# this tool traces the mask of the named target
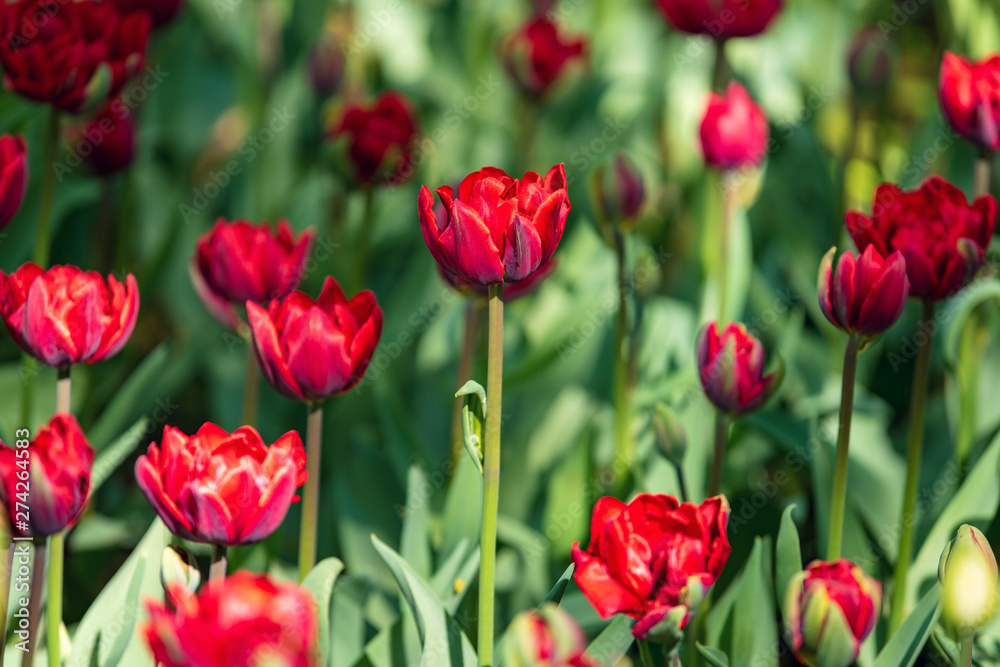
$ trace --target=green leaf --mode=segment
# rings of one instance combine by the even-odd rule
[[[935,626],[940,612],[940,586],[935,585],[924,597],[878,655],[872,667],[912,667]]]
[[[148,419],[143,417],[113,443],[101,451],[94,462],[91,480],[91,494],[95,493],[121,463],[129,457],[146,433],[148,428]]]
[[[542,603],[539,608],[546,603],[551,602],[559,604],[568,585],[573,576],[575,568],[575,563],[571,563],[557,581]]]
[[[331,599],[334,587],[338,577],[344,569],[344,564],[336,558],[326,558],[317,564],[306,576],[301,585],[312,594],[317,603],[319,612],[319,646],[323,664],[327,664],[329,660],[330,646],[330,615]]]
[[[616,615],[586,650],[586,655],[604,665],[616,665],[627,652],[635,640],[632,633],[633,620],[625,615]]]
[[[792,517],[796,505],[789,505],[785,510],[782,517],[777,539],[776,554],[776,576],[775,583],[776,599],[779,604],[784,601],[788,585],[792,578],[803,570],[800,542],[797,528]]]
[[[964,289],[961,294],[949,302],[941,321],[947,322],[944,334],[943,348],[949,363],[953,367],[957,365],[959,356],[958,352],[962,332],[970,315],[980,304],[990,301],[1000,301],[1000,281],[993,279],[984,281],[978,281]]]
[[[372,534],[372,543],[394,576],[405,600],[413,613],[422,647],[421,665],[429,667],[448,667],[458,665],[465,667],[475,667],[478,663],[477,656],[468,639],[444,608],[441,602],[429,587],[402,557]]]
[[[164,373],[169,355],[169,343],[163,343],[147,356],[131,374],[114,396],[99,418],[88,431],[88,439],[98,452],[102,451],[116,434],[123,428],[143,392]]]
[[[486,393],[484,389],[479,383],[469,380],[454,396],[463,398],[461,416],[464,443],[467,451],[481,474],[483,470],[482,442],[486,411]]]
[[[99,662],[100,644],[100,635],[95,643],[93,652],[91,656],[91,664],[98,664],[102,667],[117,667],[124,653],[135,626],[136,613],[143,575],[146,564],[146,558],[144,554],[139,558],[127,591],[125,602],[125,608],[133,612],[127,615],[124,624],[114,637],[110,647],[104,660]]]
[[[778,634],[774,620],[775,614],[770,577],[770,561],[766,562],[765,553],[769,551],[766,541],[758,537],[743,572],[733,610],[733,637],[731,653],[735,665],[778,665],[778,653],[773,648],[778,645]]]
[[[708,647],[699,643],[696,645],[698,651],[708,662],[713,667],[729,667],[729,660],[725,653],[714,648]]]
[[[431,548],[429,543],[430,523],[430,500],[435,490],[420,464],[412,464],[408,473],[406,509],[403,515],[403,523],[400,544],[400,552],[404,560],[410,564],[420,576],[425,578],[431,575],[432,563]]]

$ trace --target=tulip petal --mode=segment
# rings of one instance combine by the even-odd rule
[[[906,273],[906,263],[901,253],[895,251],[883,264],[879,273],[865,295],[857,320],[857,332],[864,336],[872,336],[882,333],[894,324],[902,314],[909,291],[909,283]]]
[[[580,550],[577,545],[573,545],[572,557],[576,566],[574,577],[585,596],[600,616],[606,619],[618,613],[625,613],[635,617],[643,612],[644,603],[615,579],[611,576],[606,566],[598,559]]]
[[[453,218],[451,224],[443,231],[438,239],[440,253],[449,261],[444,266],[470,282],[487,285],[503,283],[505,265],[501,262],[499,249],[493,244],[489,230],[475,209],[462,201],[456,200],[453,205]]]
[[[297,400],[307,400],[305,395],[288,368],[279,340],[277,331],[269,313],[255,303],[248,301],[246,305],[249,322],[255,347],[255,353],[263,373],[273,387],[284,395]]]
[[[532,224],[521,215],[517,215],[506,233],[506,242],[503,262],[507,281],[512,282],[517,282],[527,277],[539,267],[543,259],[543,250],[541,238]]]

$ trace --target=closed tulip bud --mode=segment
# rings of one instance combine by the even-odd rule
[[[765,375],[765,355],[763,345],[741,323],[729,323],[721,332],[716,322],[711,322],[700,334],[697,346],[697,364],[702,385],[706,396],[718,410],[732,417],[739,417],[755,411],[764,405],[777,390],[780,385],[781,375],[778,371]]]
[[[591,180],[591,195],[596,220],[606,240],[612,242],[615,231],[626,232],[631,230],[640,218],[646,197],[643,177],[641,172],[632,160],[624,154],[620,153],[615,156],[611,170],[603,164],[594,169]]]
[[[553,87],[570,65],[584,58],[587,46],[586,40],[581,38],[568,38],[560,34],[558,25],[544,15],[537,15],[510,36],[502,46],[502,56],[506,70],[526,95],[537,98],[545,96]]]
[[[313,90],[320,99],[324,99],[333,95],[339,88],[345,74],[345,59],[341,50],[331,37],[326,37],[312,47],[309,52],[307,64],[307,70],[310,84]]]
[[[993,551],[983,532],[967,524],[961,526],[956,537],[946,546],[939,563],[939,578],[943,586],[942,607],[943,617],[948,624],[962,632],[973,631],[982,627],[995,616],[998,608],[998,565]]]
[[[504,667],[597,667],[598,663],[582,655],[587,647],[586,637],[579,625],[571,615],[556,604],[547,603],[539,609],[524,612],[515,617],[511,623],[504,646]]]
[[[133,161],[136,151],[136,133],[132,114],[127,112],[122,116],[120,102],[109,104],[85,124],[75,124],[68,127],[66,133],[67,142],[95,174],[105,176],[118,172],[128,167]]]
[[[23,202],[27,190],[28,178],[27,146],[23,137],[3,134],[0,138],[0,229],[6,226],[15,217]]]
[[[909,281],[906,274],[906,261],[898,250],[884,260],[873,245],[869,245],[859,257],[850,252],[845,252],[841,257],[834,272],[832,263],[837,249],[832,247],[822,260],[819,272],[819,304],[823,313],[831,323],[849,335],[856,336],[864,343],[882,333],[894,324],[902,313],[909,291]]]
[[[175,608],[180,604],[180,598],[187,593],[195,593],[201,581],[201,576],[195,559],[189,550],[179,545],[165,547],[162,556],[160,574],[161,584],[167,598]]]
[[[848,73],[855,90],[862,98],[874,100],[885,96],[893,59],[891,42],[883,37],[880,29],[875,26],[867,26],[857,33],[850,44],[848,52]]]
[[[867,576],[859,567],[844,559],[833,562],[814,561],[790,582],[785,601],[785,621],[792,639],[792,647],[797,659],[810,667],[847,667],[856,660],[862,644],[877,624],[881,611],[882,588],[879,582]]]
[[[966,140],[988,151],[995,152],[1000,149],[1000,54],[979,62],[972,62],[951,52],[945,52],[940,71],[939,86],[939,98],[942,110],[954,130]]]
[[[682,465],[686,454],[688,443],[686,431],[671,408],[662,403],[657,403],[652,419],[657,444],[664,457],[676,466]]]
[[[760,164],[767,155],[769,138],[768,121],[763,111],[753,101],[743,86],[736,82],[731,82],[724,95],[712,93],[700,126],[701,143],[706,164],[711,167],[723,171],[752,167]]]

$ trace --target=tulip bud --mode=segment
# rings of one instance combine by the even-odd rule
[[[991,546],[981,531],[967,524],[959,528],[957,537],[947,544],[940,561],[938,575],[943,586],[942,611],[946,623],[962,631],[977,630],[990,621],[998,610],[998,566]]]
[[[741,323],[730,323],[720,331],[717,323],[711,322],[699,336],[697,347],[697,364],[702,385],[706,396],[720,412],[737,418],[755,411],[770,399],[780,386],[783,369],[765,375],[765,354],[762,344]]]
[[[874,26],[868,26],[859,31],[852,40],[848,52],[848,72],[852,83],[857,93],[863,98],[875,100],[882,98],[885,94],[892,64],[893,55],[890,41],[883,38],[880,29]]]
[[[133,160],[136,152],[136,133],[131,112],[118,101],[106,106],[86,124],[76,124],[68,126],[66,132],[66,142],[84,161],[93,172],[99,175],[107,176],[127,168]]]
[[[527,611],[516,616],[511,623],[504,646],[504,667],[596,667],[596,663],[582,655],[587,647],[586,637],[578,624],[570,614],[554,603],[547,603],[538,610]]]
[[[313,90],[319,98],[324,99],[333,95],[338,89],[343,79],[345,71],[345,61],[342,51],[328,38],[315,44],[309,52],[307,69],[311,86]]]
[[[655,406],[652,422],[656,437],[656,441],[664,457],[676,466],[682,465],[687,449],[688,444],[686,431],[671,408],[661,402]]]
[[[708,166],[723,171],[752,167],[760,164],[766,156],[768,150],[769,132],[768,120],[763,111],[755,103],[742,85],[733,81],[722,96],[712,92],[700,127],[700,137],[705,161]]]
[[[591,194],[596,222],[606,241],[611,242],[615,231],[624,232],[630,231],[639,220],[645,200],[645,188],[642,173],[631,159],[623,153],[617,153],[610,170],[603,164],[594,169],[591,180]]]
[[[864,342],[882,333],[895,323],[902,313],[910,286],[906,273],[906,263],[902,254],[897,250],[884,259],[877,251],[874,245],[869,245],[859,257],[850,252],[845,252],[841,257],[834,272],[832,263],[837,249],[831,248],[822,260],[819,272],[819,305],[826,318],[837,327],[850,335],[857,336]]]
[[[195,593],[201,581],[201,575],[194,557],[192,553],[181,545],[165,547],[161,560],[160,578],[161,584],[168,599],[176,608],[178,595],[184,595],[178,591],[188,593]]]
[[[792,639],[793,649],[797,660],[811,667],[846,667],[854,662],[859,654],[861,645],[877,624],[881,611],[881,584],[868,576],[857,566],[846,560],[842,559],[834,562],[813,561],[790,582],[785,601],[785,621]]]

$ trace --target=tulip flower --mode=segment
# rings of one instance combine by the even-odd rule
[[[347,142],[346,156],[351,166],[354,178],[364,187],[372,187],[380,178],[389,183],[399,184],[411,174],[413,167],[411,157],[418,131],[416,118],[409,100],[400,92],[388,91],[379,96],[370,106],[354,103],[346,106],[329,135],[333,139],[344,137]]]
[[[317,606],[311,594],[298,586],[278,582],[267,576],[240,571],[215,588],[210,588],[198,595],[183,596],[176,610],[155,602],[148,603],[150,618],[141,631],[156,662],[164,667],[253,667],[264,664],[288,667],[319,667]]]
[[[733,417],[743,416],[759,409],[778,389],[779,373],[764,374],[765,354],[762,344],[741,324],[732,322],[720,331],[718,324],[713,322],[702,330],[697,343],[697,363],[702,386],[706,396],[720,412]]]
[[[704,158],[708,165],[721,171],[725,171],[756,166],[764,160],[768,152],[769,132],[768,121],[763,111],[756,105],[742,85],[732,81],[723,96],[712,92],[700,126],[700,137]]]
[[[456,195],[449,185],[435,190],[444,206],[436,209],[433,195],[425,185],[420,189],[419,214],[425,241],[435,260],[445,270],[472,284],[496,285],[524,280],[541,267],[553,254],[561,239],[571,206],[568,198],[564,165],[555,165],[544,177],[530,171],[520,180],[509,177],[501,169],[486,167],[465,177]]]
[[[254,427],[244,426],[230,434],[215,424],[206,423],[192,437],[171,426],[165,427],[161,445],[152,444],[136,462],[135,473],[139,487],[168,529],[179,537],[198,542],[228,546],[251,544],[262,541],[278,528],[292,503],[298,500],[295,490],[306,481],[305,454],[301,440],[295,431],[288,432],[268,448]]]
[[[185,547],[178,545],[172,545],[164,548],[161,558],[160,579],[166,601],[175,609],[190,595],[196,593],[201,581],[201,575],[194,555]]]
[[[859,257],[847,251],[841,256],[834,273],[833,260],[837,249],[831,248],[822,260],[819,272],[819,305],[825,317],[835,326],[849,335],[868,340],[882,333],[894,324],[902,313],[909,290],[909,281],[906,274],[906,262],[898,249],[886,258],[882,257],[873,245],[869,245]]]
[[[102,176],[107,176],[122,170],[132,164],[136,151],[136,131],[131,113],[121,104],[109,104],[88,122],[68,128],[68,143],[90,168],[95,173]]]
[[[669,22],[675,29],[691,34],[709,35],[718,40],[723,40],[728,38],[753,36],[764,31],[782,7],[782,0],[655,0],[658,6]]]
[[[847,667],[857,659],[862,644],[877,624],[881,611],[882,588],[879,582],[867,576],[859,567],[844,559],[840,559],[833,562],[813,561],[789,583],[785,604],[785,621],[791,636],[794,654],[800,662],[811,667]]]
[[[595,505],[592,518],[590,543],[585,551],[577,544],[573,544],[574,578],[584,595],[603,619],[621,613],[638,620],[631,631],[636,638],[663,642],[676,641],[723,570],[731,552],[726,530],[730,512],[728,501],[722,496],[710,498],[699,506],[689,502],[679,503],[675,497],[659,494],[640,494],[628,505],[613,497],[602,497]]]
[[[609,170],[603,164],[594,169],[591,180],[591,196],[596,220],[599,228],[606,241],[613,246],[615,231],[626,232],[631,230],[639,220],[646,198],[644,181],[641,171],[629,157],[622,153],[617,153]]]
[[[994,152],[1000,150],[1000,54],[978,62],[972,62],[954,53],[945,52],[940,70],[939,87],[939,100],[944,114],[954,130],[966,140],[987,151]]]
[[[851,42],[848,51],[847,70],[854,89],[862,98],[873,99],[881,99],[886,93],[893,63],[893,54],[891,41],[884,38],[879,27],[870,25],[857,32]]]
[[[310,228],[296,238],[287,220],[279,219],[276,228],[265,222],[256,225],[244,219],[230,222],[221,217],[212,228],[198,240],[191,267],[191,274],[195,287],[206,306],[219,322],[232,329],[239,329],[243,321],[236,309],[249,301],[265,305],[272,300],[284,298],[296,288],[303,277],[315,234]]]
[[[16,448],[0,445],[0,498],[5,506],[15,534],[26,536],[52,536],[72,527],[82,514],[89,496],[91,475],[95,452],[88,442],[75,418],[71,414],[55,414],[47,426],[39,430],[29,446],[25,440],[19,440]]]
[[[153,28],[161,28],[173,21],[184,4],[184,0],[111,0],[122,14],[128,14],[134,12],[147,12],[151,18]]]
[[[344,76],[346,63],[344,55],[341,49],[335,42],[332,37],[324,37],[311,48],[308,55],[307,66],[308,80],[313,90],[320,99],[324,99],[333,95],[339,88]]]
[[[939,578],[943,586],[942,613],[946,622],[961,633],[965,642],[966,636],[985,626],[997,614],[1000,592],[998,588],[998,568],[996,558],[986,536],[978,529],[967,524],[961,526],[956,537],[946,546],[939,563]],[[971,645],[971,635],[967,639]]]
[[[0,272],[0,315],[14,341],[26,352],[47,365],[62,368],[79,363],[95,363],[112,357],[125,345],[135,326],[139,307],[139,297],[135,278],[129,273],[124,285],[113,276],[104,279],[95,272],[85,272],[75,266],[56,266],[46,271],[29,262],[10,275]]]
[[[3,67],[5,88],[34,101],[46,103],[72,114],[79,114],[96,108],[102,103],[118,94],[133,75],[145,67],[146,46],[150,27],[150,16],[144,12],[120,13],[113,3],[96,0],[76,0],[72,2],[53,0],[16,0],[0,4],[0,63]],[[41,19],[45,20],[44,29],[25,30],[25,26],[36,26]]]
[[[524,612],[515,617],[509,627],[504,648],[505,667],[598,667],[599,663],[583,655],[587,647],[586,636],[572,615],[550,601],[538,609]]]
[[[507,38],[502,47],[502,57],[506,71],[526,95],[535,98],[541,98],[549,92],[571,64],[584,60],[587,47],[587,40],[579,38],[566,38],[560,34],[558,25],[546,16],[538,14]]]
[[[537,291],[546,278],[554,272],[558,264],[558,258],[553,256],[526,279],[516,283],[511,284],[505,288],[504,296],[505,302],[510,302],[529,296]],[[438,273],[443,281],[450,287],[461,294],[468,297],[488,298],[488,287],[478,283],[470,283],[465,281],[457,275],[449,272],[437,263]]]

